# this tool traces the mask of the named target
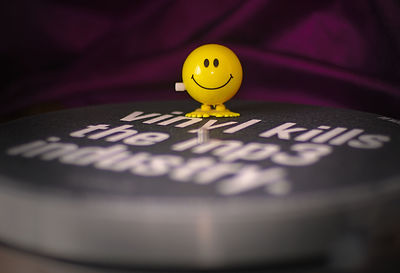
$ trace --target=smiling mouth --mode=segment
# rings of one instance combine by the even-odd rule
[[[193,73],[191,79],[193,79],[194,82],[200,87],[204,89],[210,90],[214,90],[222,88],[228,84],[231,80],[233,77],[231,73],[230,76],[227,82],[224,84],[218,87],[213,88],[205,87],[201,85],[195,80],[194,75]]]

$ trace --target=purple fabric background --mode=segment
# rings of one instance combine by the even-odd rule
[[[174,92],[174,83],[181,80],[181,67],[188,53],[199,45],[207,43],[218,43],[226,45],[235,51],[241,60],[244,70],[244,81],[236,98],[291,102],[344,107],[400,117],[400,4],[397,0],[288,1],[112,1],[27,1],[4,1],[0,6],[1,34],[0,51],[3,69],[1,80],[1,104],[0,115],[6,116],[29,112],[30,108],[40,112],[47,108],[62,108],[105,103],[144,100],[189,98],[188,94]]]

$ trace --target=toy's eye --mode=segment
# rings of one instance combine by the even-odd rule
[[[204,61],[204,66],[207,67],[209,66],[209,61],[210,60],[206,59]]]
[[[219,63],[218,59],[214,59],[213,63],[216,68],[219,64]]]

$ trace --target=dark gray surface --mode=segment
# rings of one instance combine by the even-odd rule
[[[193,102],[182,101],[178,102],[154,102],[99,106],[56,112],[23,119],[1,125],[0,134],[0,216],[8,221],[0,222],[0,238],[6,243],[48,255],[78,261],[101,263],[211,268],[229,266],[240,266],[327,255],[337,248],[336,242],[351,234],[367,238],[378,229],[378,220],[386,216],[387,207],[399,206],[399,180],[398,157],[400,149],[399,124],[394,120],[372,114],[338,109],[297,105],[240,101],[229,104],[230,109],[242,113],[240,118],[216,118],[216,124],[233,121],[237,124],[210,130],[210,140],[238,140],[245,144],[253,143],[274,145],[288,157],[297,154],[290,150],[300,144],[329,149],[330,153],[322,156],[312,164],[294,167],[275,154],[263,160],[240,159],[230,162],[212,152],[198,154],[192,150],[178,151],[170,150],[175,144],[197,136],[189,131],[198,128],[211,119],[206,119],[185,128],[175,127],[179,123],[163,126],[156,123],[144,124],[150,118],[128,122],[121,119],[134,111],[168,114],[174,111],[188,112],[197,106]],[[63,162],[62,155],[47,161],[44,153],[29,158],[25,153],[10,152],[12,148],[37,140],[46,141],[50,137],[57,137],[61,143],[73,143],[81,148],[123,145],[131,155],[142,152],[149,153],[151,157],[161,155],[173,155],[184,163],[193,158],[205,157],[219,164],[236,164],[229,168],[255,168],[261,172],[276,167],[283,176],[270,180],[264,180],[271,172],[254,179],[248,176],[242,181],[261,185],[237,194],[226,195],[222,189],[224,182],[230,188],[241,181],[230,174],[201,184],[201,172],[182,182],[170,176],[175,167],[161,175],[155,175],[154,170],[140,171],[143,166],[130,170],[118,172],[95,168],[95,163],[81,166]],[[70,133],[96,124],[108,124],[110,128],[131,124],[139,133],[158,132],[170,135],[167,140],[149,146],[128,145],[122,141],[110,142],[104,138],[96,139],[72,137]],[[298,136],[320,126],[347,128],[341,134],[355,129],[360,130],[358,135],[340,145],[329,143],[333,138],[321,143],[294,140]],[[297,123],[290,128],[308,128],[304,131],[291,133],[289,141],[276,136],[262,137],[262,133],[289,122]],[[232,134],[223,131],[253,119],[259,119],[258,123]],[[368,144],[366,140],[358,138],[368,134],[370,148],[359,148]],[[217,172],[210,167],[202,173]]]

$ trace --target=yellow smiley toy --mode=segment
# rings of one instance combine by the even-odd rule
[[[216,44],[208,44],[199,47],[192,51],[186,59],[183,66],[182,73],[183,83],[176,83],[175,87],[176,91],[182,91],[186,90],[192,98],[202,103],[201,108],[186,114],[187,117],[208,117],[212,116],[219,117],[236,117],[241,114],[229,111],[223,104],[234,96],[239,89],[242,81],[242,67],[238,58],[232,50],[224,46]]]

